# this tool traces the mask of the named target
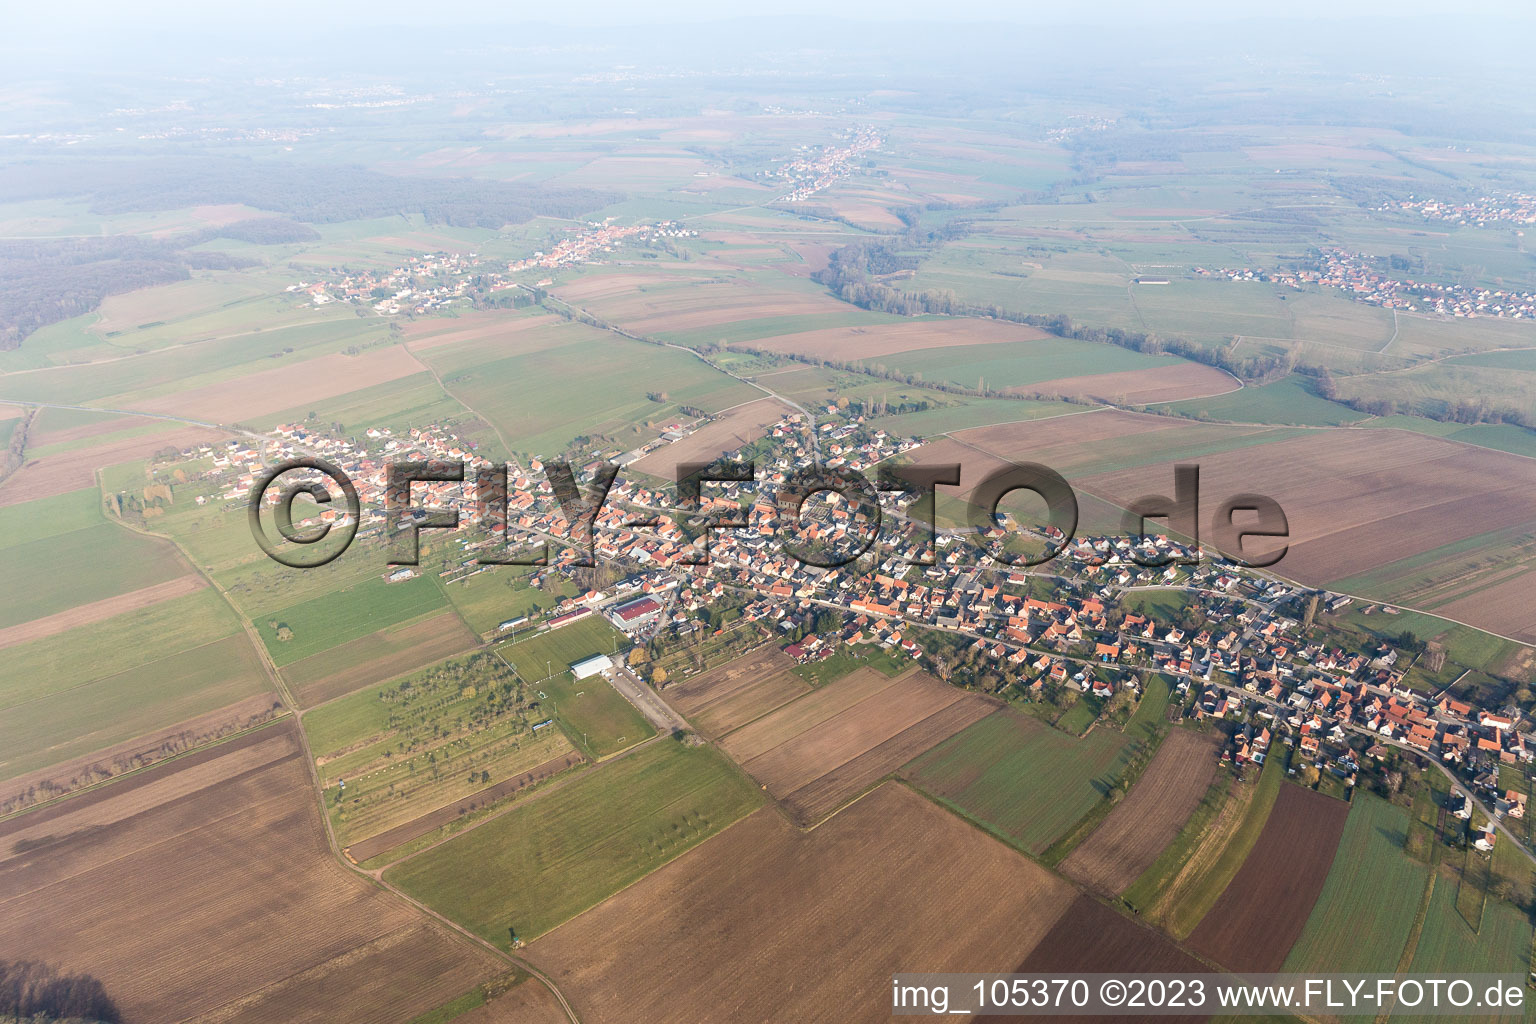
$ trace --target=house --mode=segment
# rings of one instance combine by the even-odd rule
[[[1470,798],[1465,794],[1458,791],[1453,791],[1448,799],[1448,808],[1459,819],[1466,820],[1470,818],[1472,806]]]
[[[1474,831],[1474,847],[1483,852],[1491,852],[1495,845],[1497,837],[1496,831],[1491,823],[1482,829]]]

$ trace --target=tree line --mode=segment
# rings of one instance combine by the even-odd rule
[[[60,975],[50,965],[37,961],[0,961],[0,1018],[22,1021],[37,1019],[89,1021],[116,1024],[122,1019],[120,1011],[99,980],[87,974]]]

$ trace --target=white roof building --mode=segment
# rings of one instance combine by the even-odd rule
[[[613,663],[609,656],[598,654],[573,663],[570,667],[576,679],[583,679],[606,671],[613,668]]]

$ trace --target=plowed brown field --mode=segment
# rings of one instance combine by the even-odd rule
[[[1208,788],[1214,776],[1219,736],[1175,728],[1165,739],[1140,779],[1097,828],[1060,866],[1063,873],[1097,891],[1117,896],[1140,876],[1175,837]]]
[[[913,671],[892,680],[866,667],[775,710],[725,737],[721,747],[778,799],[799,823],[817,822],[887,774],[995,709],[993,701],[948,686],[926,674]]]
[[[181,1020],[194,1017],[226,1022],[325,1021],[402,1022],[444,1003],[506,967],[499,960],[451,935],[402,901],[346,872],[326,852],[318,811],[292,724],[284,723],[0,825],[0,959],[41,959],[62,973],[86,973],[99,978],[127,1021]]]
[[[794,830],[769,808],[758,811],[635,885],[532,944],[530,957],[550,974],[587,1024],[607,1022],[775,1020],[842,1023],[889,1020],[892,973],[905,970],[960,971],[1007,970],[1022,961],[1072,900],[1071,887],[1025,858],[898,784],[886,784],[809,834]]]
[[[1253,849],[1222,895],[1189,937],[1189,948],[1234,971],[1266,973],[1280,971],[1289,951],[1303,929],[1329,872],[1350,805],[1293,784],[1285,784]]]

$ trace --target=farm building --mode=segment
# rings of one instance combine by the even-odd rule
[[[584,679],[601,673],[613,668],[613,661],[606,655],[594,655],[571,664],[570,668],[576,679]]]

